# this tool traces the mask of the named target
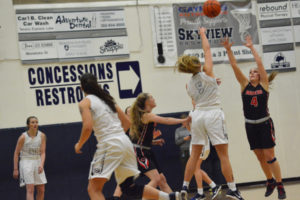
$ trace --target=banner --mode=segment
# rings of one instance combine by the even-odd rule
[[[119,9],[92,11],[87,10],[83,12],[75,11],[67,11],[63,9],[58,10],[52,10],[52,12],[44,13],[44,11],[32,10],[31,11],[25,10],[16,10],[16,16],[18,31],[20,33],[26,33],[49,32],[77,31],[88,30],[118,29],[125,28],[124,9]],[[42,12],[40,13],[33,13],[35,12]]]
[[[265,68],[269,72],[274,70],[279,71],[296,71],[296,62],[294,48],[294,40],[293,29],[291,19],[291,14],[289,1],[281,0],[258,0],[258,4],[259,20],[261,33],[263,52],[264,53],[263,58]]]
[[[128,41],[124,15],[124,9],[120,8],[93,8],[93,11],[89,8],[66,9],[47,9],[40,10],[36,9],[26,10],[16,10],[16,17],[19,36],[19,47],[21,59],[23,64],[45,63],[71,61],[78,61],[124,57],[129,57]]]
[[[295,39],[296,46],[300,46],[300,15],[300,0],[291,0],[290,3],[291,8],[291,12],[293,23],[293,27]]]
[[[246,34],[247,35],[251,35],[253,40],[254,46],[258,48],[259,40],[257,30],[256,15],[256,11],[250,0],[239,2],[221,2],[221,12],[218,17],[212,18],[206,17],[203,12],[203,3],[177,4],[173,4],[173,12],[172,12],[164,6],[160,6],[152,7],[152,22],[154,54],[154,61],[163,56],[166,60],[160,63],[155,61],[156,66],[174,66],[178,56],[185,54],[193,55],[199,57],[201,62],[204,62],[204,55],[203,53],[201,39],[198,33],[198,27],[205,27],[207,30],[206,34],[210,44],[214,63],[218,63],[228,61],[226,51],[220,43],[224,37],[229,37],[234,44],[232,49],[236,57],[237,61],[246,60],[254,60],[251,51],[243,45]],[[168,48],[169,51],[160,51],[159,49],[164,50],[168,44],[171,44],[173,48]],[[175,36],[171,33],[172,28],[175,33]],[[171,56],[176,53],[177,53],[177,57]],[[161,27],[161,29],[155,29],[155,27]],[[171,17],[173,14],[173,20]],[[175,37],[175,43],[173,39]],[[165,37],[160,37],[162,35]]]
[[[174,23],[173,10],[172,5],[168,6],[160,6],[150,7],[150,12],[152,13],[151,17],[152,27],[152,38],[153,44],[154,60],[155,66],[174,66],[174,60],[177,56],[177,46],[176,44]]]

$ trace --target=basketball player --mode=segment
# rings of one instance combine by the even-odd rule
[[[38,119],[33,116],[28,117],[26,122],[28,130],[21,135],[18,139],[14,154],[14,167],[13,176],[16,180],[19,175],[20,183],[21,188],[26,185],[26,200],[34,200],[34,192],[35,186],[37,191],[36,194],[36,200],[44,200],[45,185],[47,182],[46,177],[44,171],[45,153],[46,145],[46,135],[38,130]],[[20,164],[19,161],[19,154],[20,156]]]
[[[286,199],[286,194],[282,182],[280,166],[276,158],[274,149],[275,143],[275,134],[273,122],[270,116],[268,109],[269,86],[276,75],[276,73],[271,73],[269,77],[266,72],[261,59],[254,47],[250,36],[247,36],[245,46],[249,48],[252,52],[257,65],[257,68],[250,69],[249,79],[243,74],[237,65],[235,58],[231,50],[232,43],[230,43],[228,38],[224,39],[222,43],[226,50],[233,70],[238,81],[240,83],[242,96],[244,116],[245,116],[245,124],[248,141],[250,145],[250,148],[255,154],[267,179],[267,188],[265,194],[266,197],[272,194],[277,185],[279,199]],[[275,177],[276,181],[274,180],[273,176]]]
[[[210,187],[212,192],[212,194],[211,199],[215,199],[219,193],[220,189],[221,191],[221,187],[220,185],[216,185],[215,183],[208,175],[205,171],[201,169],[201,165],[204,160],[206,160],[209,155],[210,151],[210,143],[208,137],[207,138],[205,144],[202,150],[202,152],[197,162],[194,174],[196,180],[197,186],[197,191],[196,195],[190,200],[201,200],[206,198],[205,194],[204,194],[202,181],[206,182]],[[191,140],[191,135],[184,137],[184,140],[188,141]],[[190,142],[190,154],[192,150],[192,145]]]
[[[75,152],[79,154],[81,153],[81,149],[84,144],[90,137],[92,130],[94,130],[94,134],[97,140],[97,148],[90,168],[88,189],[88,193],[91,200],[103,200],[105,199],[102,192],[103,185],[107,182],[113,172],[115,172],[116,181],[119,184],[123,194],[124,195],[133,199],[141,199],[139,198],[166,200],[181,200],[181,196],[178,192],[169,194],[166,193],[149,186],[139,185],[135,182],[135,178],[140,174],[137,168],[136,158],[133,150],[133,146],[130,140],[123,131],[128,129],[130,123],[128,119],[120,108],[115,102],[113,98],[98,85],[97,78],[93,75],[88,73],[81,76],[81,87],[86,97],[79,103],[79,107],[82,119],[82,127],[80,139],[75,145]]]
[[[179,72],[188,73],[192,73],[193,75],[190,80],[187,87],[187,91],[189,95],[196,104],[196,108],[192,115],[192,124],[191,128],[192,140],[191,139],[192,147],[192,152],[185,169],[183,188],[182,192],[187,196],[187,187],[195,171],[196,164],[202,151],[203,146],[205,143],[205,137],[208,135],[213,146],[215,146],[219,159],[220,159],[222,172],[227,182],[229,189],[226,196],[227,196],[233,199],[243,200],[237,188],[233,178],[233,174],[228,154],[228,139],[225,130],[225,124],[224,114],[220,106],[220,101],[218,85],[213,72],[213,62],[209,43],[205,33],[207,29],[203,28],[199,28],[199,32],[202,42],[202,47],[204,51],[205,62],[203,73],[201,70],[201,63],[197,57],[185,55],[179,58],[176,64]]]
[[[136,99],[131,108],[131,123],[130,133],[132,140],[134,144],[135,151],[137,158],[139,170],[150,179],[149,185],[156,188],[157,186],[163,191],[167,193],[173,192],[167,183],[165,176],[159,171],[158,166],[155,158],[151,150],[153,142],[153,133],[156,123],[170,125],[178,124],[182,123],[186,123],[191,119],[188,117],[184,119],[179,119],[168,117],[161,117],[153,113],[152,114],[152,109],[156,107],[155,99],[150,94],[146,93],[140,93]]]
[[[206,135],[205,139],[205,143],[202,150],[201,154],[197,162],[194,174],[196,180],[197,186],[197,191],[196,195],[190,200],[201,200],[206,198],[206,197],[203,190],[203,186],[202,182],[204,181],[210,186],[212,193],[211,200],[215,199],[219,193],[220,189],[221,191],[221,187],[220,185],[216,185],[214,181],[209,177],[205,171],[201,169],[201,165],[204,159],[205,161],[209,155],[210,151],[210,142],[208,137]],[[193,110],[188,114],[191,115],[193,111],[194,112],[196,106],[194,101],[192,101],[193,106]],[[183,139],[187,141],[191,140],[191,136],[190,134]],[[191,155],[192,147],[192,143],[190,143],[189,147],[189,151]],[[189,123],[186,127],[190,133],[191,129],[190,125]],[[220,85],[221,81],[217,78],[216,80],[218,85]]]

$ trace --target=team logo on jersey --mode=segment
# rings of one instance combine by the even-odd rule
[[[195,83],[195,86],[199,93],[200,94],[202,94],[204,90],[203,85],[202,87],[202,83],[203,82],[199,81]]]
[[[274,63],[271,64],[271,68],[286,68],[290,67],[290,62],[287,62],[285,57],[283,53],[281,52],[280,52],[276,54],[274,58]]]

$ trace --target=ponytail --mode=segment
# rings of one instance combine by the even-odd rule
[[[274,80],[278,73],[278,71],[273,71],[269,74],[268,79],[269,85],[271,85],[273,80]]]
[[[80,79],[81,82],[81,86],[83,90],[86,94],[92,94],[96,96],[105,102],[110,108],[113,112],[117,112],[115,105],[115,102],[112,96],[107,92],[102,89],[100,85],[98,85],[97,80],[97,79],[93,74],[87,73],[85,74],[83,74]]]
[[[130,130],[132,134],[131,136],[133,140],[137,140],[139,139],[141,134],[141,130],[143,126],[142,119],[144,113],[146,113],[145,108],[145,103],[149,96],[147,93],[142,93],[138,95],[138,96],[131,107],[130,114],[131,121],[131,125]]]

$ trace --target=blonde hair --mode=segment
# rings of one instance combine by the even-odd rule
[[[179,72],[186,73],[190,73],[195,74],[199,72],[200,70],[201,64],[199,60],[196,56],[182,55],[184,56],[180,56],[177,61],[175,66]]]
[[[144,124],[142,122],[142,118],[144,113],[146,113],[145,108],[145,103],[148,98],[149,98],[149,94],[145,93],[140,93],[136,99],[131,107],[130,113],[131,123],[130,132],[131,130],[131,137],[132,139],[137,140],[139,139],[141,134],[141,130]]]

